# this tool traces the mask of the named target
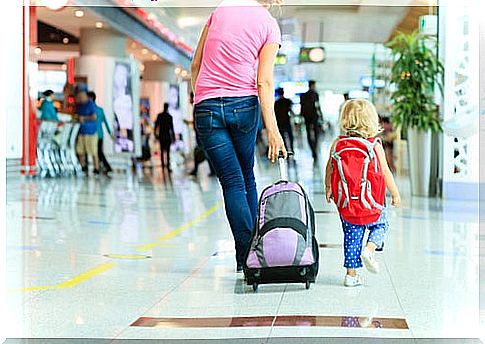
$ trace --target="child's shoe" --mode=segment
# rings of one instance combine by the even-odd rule
[[[363,279],[360,275],[357,274],[356,276],[352,276],[348,275],[345,276],[344,285],[347,287],[352,287],[361,286],[364,284]]]
[[[362,250],[361,258],[368,271],[375,274],[379,273],[379,265],[375,258],[375,257],[372,251],[366,247]]]

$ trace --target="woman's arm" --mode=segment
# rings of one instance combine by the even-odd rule
[[[207,38],[208,30],[208,26],[206,25],[203,30],[196,49],[193,59],[191,67],[191,79],[192,91],[195,92],[195,89],[196,83],[200,70],[204,47]]]
[[[268,135],[268,143],[269,147],[268,158],[274,163],[278,158],[279,152],[282,152],[286,159],[287,153],[284,142],[278,129],[274,108],[274,84],[273,77],[274,65],[277,53],[279,49],[279,44],[270,43],[265,45],[261,50],[259,57],[259,62],[257,80],[259,98],[261,105],[262,115]]]
[[[385,177],[386,188],[390,191],[391,195],[392,205],[397,207],[401,201],[399,191],[395,182],[391,171],[388,165],[385,154],[384,150],[381,144],[376,144],[376,152],[378,156],[380,163],[382,169]]]

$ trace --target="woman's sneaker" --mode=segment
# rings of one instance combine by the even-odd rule
[[[379,265],[375,258],[375,257],[372,251],[366,247],[362,250],[361,258],[368,271],[375,274],[379,273]]]
[[[351,287],[362,286],[364,283],[363,278],[359,275],[357,274],[356,276],[352,276],[348,275],[345,276],[344,285],[347,287]]]

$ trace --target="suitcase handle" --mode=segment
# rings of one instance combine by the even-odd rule
[[[284,157],[283,153],[280,150],[278,157],[278,162],[280,175],[280,179],[284,181],[288,181],[288,170],[286,160]],[[294,152],[288,152],[287,155],[288,159],[290,156],[294,156]]]

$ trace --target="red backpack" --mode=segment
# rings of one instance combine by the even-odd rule
[[[355,137],[341,136],[336,143],[332,155],[332,166],[333,168],[331,177],[333,197],[342,218],[349,223],[357,225],[364,225],[376,222],[379,218],[384,207],[386,186],[385,185],[385,178],[375,148],[376,144],[380,144],[380,140],[372,138],[366,139]]]

